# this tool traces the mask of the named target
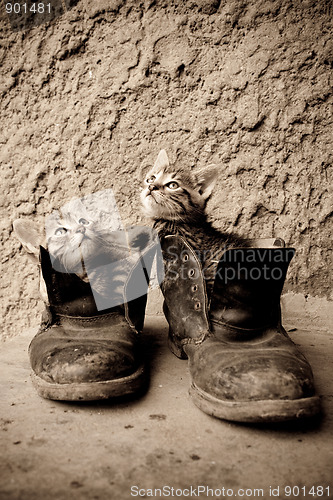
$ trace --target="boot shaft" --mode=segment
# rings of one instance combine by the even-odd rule
[[[233,327],[251,330],[257,330],[277,325],[280,320],[280,298],[289,264],[295,253],[294,248],[237,248],[227,250],[222,256],[217,268],[210,308],[210,318],[213,323],[222,323]]]
[[[123,317],[134,330],[141,331],[143,326],[149,281],[153,264],[155,257],[157,262],[158,279],[161,280],[162,258],[158,240],[152,231],[150,241],[146,243],[140,254],[126,262],[127,268],[121,268],[124,264],[121,260],[116,268],[114,262],[104,259],[95,266],[100,276],[104,275],[108,278],[109,286],[104,296],[96,292],[88,279],[84,280],[80,277],[61,268],[60,263],[51,259],[49,252],[40,246],[40,256],[41,278],[46,288],[49,307],[53,322],[63,323],[65,321],[72,324],[75,318],[91,320],[95,317],[94,322],[102,325],[106,316],[110,318],[114,315]]]
[[[162,246],[165,269],[165,274],[162,289],[165,300],[165,313],[175,335],[179,338],[198,339],[204,336],[217,325],[225,325],[233,329],[239,329],[243,331],[256,331],[271,326],[276,326],[280,320],[280,297],[289,264],[294,255],[295,250],[291,248],[238,248],[225,250],[218,264],[210,304],[207,297],[203,270],[195,253],[183,238],[178,236],[166,236],[162,242]]]

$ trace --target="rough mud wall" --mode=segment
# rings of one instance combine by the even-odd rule
[[[82,0],[62,17],[26,32],[12,32],[3,12],[1,22],[1,105],[2,221],[2,307],[4,336],[18,334],[21,329],[35,323],[41,307],[38,301],[37,273],[12,234],[12,220],[20,216],[43,221],[43,216],[72,197],[113,187],[124,222],[135,223],[143,220],[139,210],[137,172],[142,164],[152,162],[161,148],[165,148],[173,161],[183,162],[194,167],[214,163],[220,166],[219,182],[209,206],[210,216],[217,226],[251,236],[279,236],[298,249],[290,270],[287,289],[312,295],[329,296],[331,291],[329,279],[332,263],[332,69],[333,65],[332,26],[333,9],[330,1],[241,0],[153,1],[116,0],[104,1]]]

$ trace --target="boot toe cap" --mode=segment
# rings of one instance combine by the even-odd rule
[[[130,374],[135,368],[134,363],[134,359],[123,352],[107,345],[96,346],[88,343],[86,345],[76,344],[60,349],[58,348],[45,354],[40,364],[39,376],[54,383],[62,384],[77,383],[96,382],[117,379]]]
[[[92,336],[86,338],[76,335],[63,335],[63,330],[54,326],[50,331],[37,335],[31,343],[29,350],[31,366],[34,374],[41,379],[52,384],[74,384],[110,381],[131,375],[137,369],[139,358],[135,341],[130,334],[122,336],[116,339],[110,335],[110,339],[97,339]]]
[[[264,353],[242,353],[226,356],[220,355],[215,358],[215,364],[209,356],[209,364],[201,357],[200,363],[194,363],[195,368],[192,373],[194,383],[205,392],[218,399],[230,401],[288,400],[294,400],[309,397],[314,394],[313,378],[310,367],[306,361],[300,357],[293,356],[286,352],[268,351]]]

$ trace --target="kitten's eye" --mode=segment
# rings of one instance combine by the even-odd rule
[[[154,175],[150,176],[150,177],[146,179],[146,183],[150,184],[154,182],[156,180],[156,176]]]
[[[168,183],[167,182],[166,187],[168,187],[170,189],[174,190],[178,188],[179,188],[179,184],[177,182],[173,181]]]
[[[87,219],[81,218],[80,218],[78,222],[79,222],[79,224],[85,225],[89,225],[89,221],[85,220]]]
[[[67,233],[67,229],[63,227],[59,227],[61,228],[56,229],[55,234],[56,236],[63,235]]]

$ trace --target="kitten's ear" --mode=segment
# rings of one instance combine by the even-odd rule
[[[208,199],[210,196],[215,185],[218,175],[218,169],[216,165],[209,165],[204,169],[197,172],[197,177],[199,189],[199,192],[204,199]]]
[[[152,173],[155,171],[163,170],[165,168],[169,166],[169,162],[167,154],[165,150],[161,150],[158,155],[153,167],[145,162],[144,162],[138,170],[138,178],[141,182],[148,175],[146,174]]]
[[[39,249],[40,245],[43,245],[43,240],[44,240],[42,232],[32,221],[20,219],[16,219],[13,223],[13,229],[16,236],[28,254],[28,257],[35,263],[39,263]]]
[[[161,169],[165,168],[169,166],[169,160],[166,152],[164,149],[160,151],[154,165],[153,170],[157,169]]]

